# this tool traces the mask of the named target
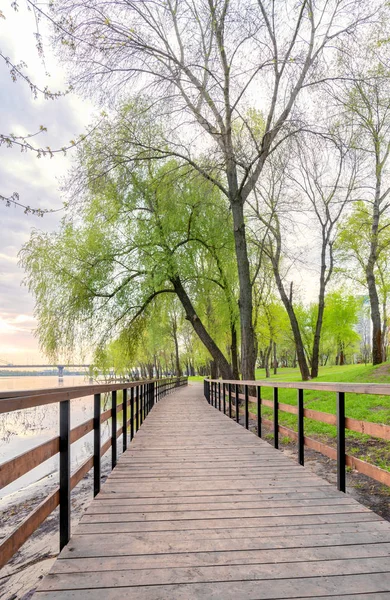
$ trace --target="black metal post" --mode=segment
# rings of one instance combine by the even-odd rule
[[[298,389],[298,463],[303,466],[304,464],[304,393],[303,389]]]
[[[114,469],[116,465],[117,461],[117,392],[112,390],[112,429],[111,433],[112,441],[112,469]]]
[[[135,388],[131,387],[130,392],[130,441],[133,439],[134,435],[134,389]]]
[[[226,413],[226,386],[224,382],[223,384],[223,408],[224,416]]]
[[[278,388],[274,388],[273,396],[274,400],[274,446],[277,450],[279,446],[278,441],[278,392]]]
[[[100,492],[101,470],[101,456],[100,452],[101,438],[101,422],[100,418],[101,412],[101,394],[94,394],[94,416],[93,420],[94,432],[94,453],[93,457],[94,477],[94,497]]]
[[[228,411],[229,417],[230,419],[232,416],[232,392],[231,385],[229,382],[228,387],[228,401],[229,407]]]
[[[60,542],[60,552],[69,541],[71,521],[70,519],[71,501],[70,474],[70,400],[60,402],[59,424],[60,430],[60,469],[59,476],[60,488],[59,492],[60,496],[59,501]]]
[[[123,452],[125,452],[127,448],[127,389],[123,389]]]
[[[140,422],[140,426],[142,426],[143,420],[143,384],[142,384],[138,387],[140,387],[139,394],[140,392],[139,401],[139,406]]]
[[[136,388],[136,394],[135,405],[136,411],[135,415],[136,421],[136,431],[140,430],[139,429],[140,424],[139,405],[139,385],[137,385]]]
[[[220,412],[221,410],[221,384],[222,383],[218,382],[218,406]]]
[[[344,392],[339,392],[337,395],[337,487],[339,491],[346,492],[346,469],[345,446],[345,396]]]
[[[249,389],[247,385],[244,386],[245,398],[245,428],[248,429],[249,429]]]
[[[236,422],[239,423],[239,388],[238,384],[235,384],[235,406],[236,418]]]
[[[257,434],[261,439],[262,431],[262,425],[261,404],[261,387],[259,386],[255,389],[257,389]]]

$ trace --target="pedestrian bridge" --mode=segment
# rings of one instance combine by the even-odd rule
[[[131,441],[116,464],[116,444],[113,445],[113,470],[101,488],[98,461],[95,454],[95,495],[72,536],[66,526],[67,499],[70,489],[63,477],[59,500],[63,502],[61,533],[63,548],[51,571],[41,582],[34,596],[38,600],[244,600],[304,598],[356,600],[390,600],[390,523],[274,448],[228,416],[239,411],[238,398],[232,407],[230,387],[228,398],[217,393],[211,382],[204,387],[195,385],[165,388],[145,387],[142,395],[131,393],[129,422],[125,409],[123,418],[130,428]],[[114,413],[114,432],[116,428],[116,407]],[[125,392],[123,406],[129,402]],[[136,417],[141,410],[141,423]],[[63,441],[65,429],[59,434]]]

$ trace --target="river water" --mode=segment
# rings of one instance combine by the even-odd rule
[[[58,435],[59,429],[59,404],[51,404],[0,415],[0,469],[2,463]],[[48,460],[14,482],[0,490],[0,499],[6,500],[17,492],[32,491],[46,483],[53,483],[58,480],[58,465],[59,459],[58,455]],[[88,384],[88,379],[83,376],[64,376],[61,385],[57,376],[13,376],[11,377],[0,377],[0,390],[28,390],[47,388]],[[71,401],[71,424],[72,428],[93,417],[93,395]],[[71,445],[72,472],[93,452],[93,431]],[[102,426],[102,443],[110,436],[111,422],[107,421]],[[106,399],[108,409],[110,401]],[[121,414],[117,422],[120,423]]]

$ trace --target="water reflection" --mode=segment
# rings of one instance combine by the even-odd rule
[[[59,427],[59,404],[40,406],[0,415],[0,464],[58,435]],[[4,498],[11,493],[30,485],[50,475],[56,479],[58,468],[58,454],[37,467],[2,490],[0,490],[0,498]],[[59,382],[57,377],[46,376],[0,378],[0,390],[37,389],[58,386]],[[71,428],[76,426],[93,417],[93,395],[71,401]],[[72,445],[71,455],[72,471],[76,469],[93,452],[93,432],[91,432]],[[83,376],[65,376],[61,385],[71,386],[88,383]],[[102,424],[102,444],[111,435],[111,420]],[[102,400],[102,411],[110,407],[110,399],[107,394]],[[122,416],[118,415],[118,424]]]

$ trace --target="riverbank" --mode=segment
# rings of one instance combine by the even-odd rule
[[[58,554],[59,549],[58,520],[58,507],[26,542],[1,571],[0,580],[0,600],[30,600],[39,582],[49,571]],[[52,478],[48,477],[40,483],[39,489],[33,489],[37,486],[32,486],[8,498],[5,506],[0,514],[0,521],[1,539],[5,538],[41,501],[45,499],[56,486]],[[93,498],[93,470],[91,470],[72,492],[71,503],[71,527],[73,532],[83,513]],[[109,451],[102,461],[102,484],[111,469],[111,456]]]

